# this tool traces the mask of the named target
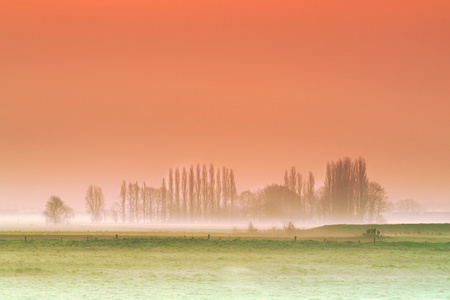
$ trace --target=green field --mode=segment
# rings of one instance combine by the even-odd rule
[[[212,234],[212,239],[208,241],[206,233],[140,232],[119,232],[119,239],[115,239],[115,232],[86,232],[64,231],[54,232],[30,231],[0,232],[0,299],[217,299],[430,299],[450,299],[450,224],[420,224],[416,225],[392,225],[376,226],[385,235],[374,243],[371,238],[363,237],[361,233],[372,226],[360,225],[345,225],[327,226],[291,233],[271,231],[250,234],[243,232]],[[298,235],[297,241],[293,241],[292,234]]]

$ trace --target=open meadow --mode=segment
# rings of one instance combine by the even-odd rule
[[[241,299],[450,299],[450,224],[413,224],[408,225],[331,225],[306,230],[282,231],[270,230],[250,233],[245,231],[212,233],[209,240],[206,232],[119,232],[116,240],[115,232],[45,231],[0,231],[0,299]],[[374,243],[372,236],[363,236],[366,230],[375,226],[381,233]]]

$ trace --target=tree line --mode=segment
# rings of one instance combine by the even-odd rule
[[[287,219],[297,221],[321,221],[370,223],[381,220],[381,215],[389,206],[385,190],[377,183],[368,180],[366,162],[362,157],[352,160],[347,157],[341,159],[327,163],[324,185],[316,190],[314,174],[310,171],[305,179],[294,167],[285,171],[283,183],[279,184],[272,184],[256,191],[247,190],[237,194],[234,170],[224,167],[215,169],[214,164],[192,165],[188,168],[170,168],[167,179],[163,178],[159,187],[152,187],[144,183],[122,181],[118,200],[109,208],[110,216],[114,222],[131,223],[190,223],[227,222],[272,219]],[[105,219],[105,201],[100,187],[90,185],[85,193],[86,208],[91,217],[92,222],[99,222]]]
[[[181,168],[169,169],[168,179],[164,178],[159,188],[147,186],[145,182],[140,186],[138,182],[132,183],[122,182],[119,201],[114,204],[111,210],[113,219],[117,221],[135,223],[194,222],[206,222],[214,220],[232,220],[235,215],[237,194],[234,171],[224,167],[216,170],[214,164],[204,165],[197,164],[194,168],[192,164],[189,169],[185,167]]]

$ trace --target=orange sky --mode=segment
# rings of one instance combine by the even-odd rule
[[[85,191],[89,184],[102,185],[108,204],[116,200],[122,179],[159,184],[169,167],[211,162],[234,169],[239,190],[282,181],[284,170],[294,165],[305,175],[312,170],[320,186],[324,177],[326,162],[345,156],[366,158],[370,178],[385,187],[391,199],[412,198],[421,201],[450,202],[450,117],[450,1],[316,1],[164,1],[2,0],[0,7],[0,208],[43,207],[50,194],[56,194],[76,208],[83,208]]]

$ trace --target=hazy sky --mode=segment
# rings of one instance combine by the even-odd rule
[[[170,168],[199,162],[234,168],[238,191],[282,182],[285,169],[293,165],[305,175],[311,170],[320,186],[324,178],[326,162],[346,156],[366,158],[369,178],[385,187],[391,199],[412,198],[421,201],[450,202],[450,1],[379,0],[375,1],[218,1],[173,1],[1,0],[0,6],[0,209],[9,208],[43,207],[50,195],[56,194],[75,208],[83,208],[86,189],[90,183],[103,187],[108,205],[116,200],[123,179],[159,185]]]

